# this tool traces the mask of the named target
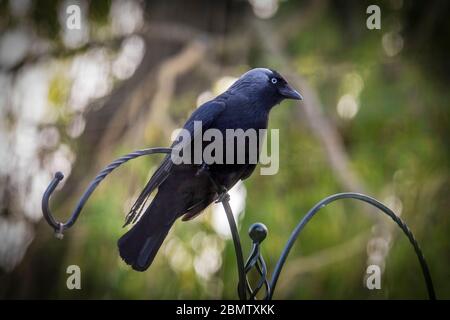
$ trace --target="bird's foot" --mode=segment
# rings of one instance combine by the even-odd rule
[[[229,196],[227,188],[220,186],[219,189],[220,189],[218,193],[218,197],[215,203],[218,203],[226,201],[228,202],[230,200],[230,196]]]

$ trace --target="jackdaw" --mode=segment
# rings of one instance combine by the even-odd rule
[[[166,156],[137,199],[127,216],[125,224],[136,223],[118,241],[120,257],[136,271],[145,271],[150,265],[176,219],[182,216],[184,221],[194,218],[219,197],[221,193],[234,186],[239,180],[243,180],[249,177],[255,169],[256,164],[248,162],[249,154],[246,148],[244,163],[213,163],[206,166],[193,163],[187,163],[175,164],[171,156]],[[193,140],[195,135],[194,126],[195,121],[201,121],[203,131],[214,128],[218,130],[225,135],[226,129],[254,129],[259,134],[259,129],[266,129],[268,124],[268,117],[270,110],[284,99],[291,99],[302,100],[302,96],[288,84],[286,80],[276,71],[264,68],[256,68],[245,73],[226,91],[212,100],[205,103],[195,110],[185,124],[184,129],[191,134]],[[145,205],[151,193],[157,189],[157,193],[144,212]],[[172,147],[176,147],[180,140],[176,139]],[[259,155],[260,144],[258,142],[256,151]],[[203,143],[200,147],[205,148],[208,143]],[[206,169],[206,174],[198,173]]]

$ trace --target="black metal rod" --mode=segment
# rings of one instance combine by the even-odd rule
[[[290,251],[300,233],[311,218],[322,208],[328,204],[337,200],[349,198],[356,199],[370,204],[379,209],[391,218],[402,230],[408,238],[414,249],[419,261],[426,284],[429,297],[432,301],[436,299],[435,293],[432,280],[428,266],[419,245],[411,232],[407,226],[393,211],[377,200],[368,196],[362,194],[349,192],[347,193],[341,193],[330,196],[324,199],[315,205],[301,220],[293,231],[277,263],[270,282],[271,291],[268,298],[271,299],[273,295],[279,276]]]
[[[227,217],[231,232],[234,245],[237,263],[238,275],[239,278],[238,289],[239,300],[247,300],[246,293],[246,278],[244,268],[244,260],[243,255],[242,248],[239,235],[237,228],[231,208],[229,204],[229,197],[224,197],[221,201],[225,211]]]
[[[63,223],[57,221],[51,211],[49,205],[49,201],[52,194],[59,183],[64,177],[61,172],[57,172],[44,193],[42,200],[42,210],[44,217],[48,223],[55,231],[57,236],[61,239],[63,231],[72,227],[78,218],[85,204],[100,182],[111,172],[122,164],[130,160],[144,155],[157,154],[159,153],[168,154],[172,152],[172,148],[150,148],[148,149],[138,150],[121,157],[111,163],[100,172],[90,184],[82,196],[67,222]]]

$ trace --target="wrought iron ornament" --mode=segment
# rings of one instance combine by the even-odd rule
[[[199,170],[198,174],[208,174],[212,182],[216,185],[219,196],[216,202],[221,202],[226,213],[232,236],[236,257],[239,281],[238,282],[238,295],[240,300],[254,300],[259,292],[264,289],[263,299],[268,300],[272,299],[278,279],[290,251],[301,232],[314,215],[321,209],[330,203],[342,199],[354,199],[365,202],[375,207],[391,218],[404,233],[413,247],[419,261],[428,292],[429,299],[436,299],[434,288],[428,266],[417,241],[408,227],[394,212],[377,200],[365,195],[353,192],[334,194],[324,199],[315,205],[301,220],[291,234],[274,269],[271,279],[268,279],[267,268],[261,253],[260,246],[262,242],[266,237],[268,232],[266,226],[261,223],[254,223],[249,230],[249,235],[252,240],[252,249],[245,264],[239,235],[229,202],[230,198],[226,189],[216,183],[203,165]],[[67,222],[63,223],[56,220],[49,207],[49,199],[60,182],[64,177],[61,172],[57,172],[44,193],[42,200],[42,209],[45,220],[54,229],[56,238],[62,239],[64,231],[72,227],[75,223],[88,199],[101,181],[116,168],[128,161],[144,155],[159,154],[168,154],[172,153],[172,148],[150,148],[132,152],[115,160],[101,171],[90,184],[82,196]],[[260,277],[253,288],[246,274],[254,269]]]

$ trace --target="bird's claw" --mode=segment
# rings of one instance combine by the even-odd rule
[[[230,195],[229,197],[228,191],[225,187],[221,186],[220,187],[219,193],[217,200],[216,199],[215,203],[218,203],[226,201],[228,202],[230,199]]]
[[[204,173],[209,171],[209,166],[205,163],[203,162],[199,169],[197,171],[195,175],[198,176]]]

